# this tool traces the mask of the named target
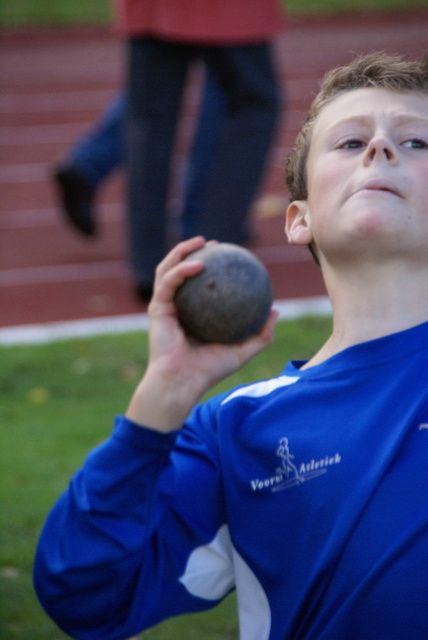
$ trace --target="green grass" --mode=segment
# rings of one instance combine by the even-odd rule
[[[54,25],[52,26],[69,25],[106,25],[111,23],[112,19],[111,4],[110,0],[75,0],[71,1],[65,0],[0,0],[0,25],[4,27]]]
[[[11,26],[88,24],[101,25],[110,24],[112,19],[111,0],[74,0],[73,2],[66,0],[0,0],[0,26]],[[312,13],[321,13],[353,11],[365,12],[375,10],[403,9],[408,10],[428,7],[428,0],[289,0],[286,4],[288,13],[292,15],[298,15]]]
[[[33,592],[31,576],[34,552],[39,531],[48,511],[61,491],[66,487],[71,474],[81,465],[88,450],[105,438],[110,431],[113,416],[124,411],[147,362],[147,334],[126,335],[56,343],[42,346],[0,348],[0,550],[0,640],[60,640],[66,638],[42,611]],[[238,384],[279,374],[288,359],[310,357],[324,341],[329,331],[330,321],[324,318],[308,318],[302,320],[279,323],[274,344],[231,377],[213,389],[213,394]],[[144,640],[226,640],[238,637],[234,595],[219,607],[207,613],[175,619],[143,634]]]
[[[372,11],[409,10],[428,8],[428,0],[301,0],[288,0],[286,6],[289,14],[292,15],[328,13],[340,13],[353,12],[366,13]]]

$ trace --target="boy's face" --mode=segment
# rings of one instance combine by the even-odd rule
[[[308,176],[308,200],[291,204],[287,216],[287,235],[293,244],[307,244],[314,240],[320,254],[348,256],[355,251],[359,255],[367,251],[380,257],[385,255],[383,248],[390,252],[423,250],[425,257],[428,237],[428,95],[420,93],[401,93],[375,88],[362,88],[341,95],[325,106],[315,121],[307,166]]]

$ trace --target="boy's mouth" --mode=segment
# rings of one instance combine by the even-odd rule
[[[367,191],[377,191],[390,193],[398,197],[403,197],[400,191],[391,183],[387,181],[375,180],[371,180],[364,184],[359,188],[355,192],[355,193]]]

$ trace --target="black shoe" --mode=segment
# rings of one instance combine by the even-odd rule
[[[153,282],[139,282],[135,287],[135,292],[137,297],[140,302],[149,303],[153,295]]]
[[[70,165],[59,165],[55,170],[54,175],[54,179],[57,185],[62,208],[68,221],[81,233],[87,236],[94,236],[97,231],[93,213],[93,202],[95,194],[95,190],[89,183],[83,175]]]

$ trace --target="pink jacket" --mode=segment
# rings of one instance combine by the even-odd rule
[[[280,0],[116,0],[119,31],[127,37],[138,36],[151,36],[170,41],[194,44],[221,45],[234,45],[263,42],[272,38],[284,29],[284,14],[281,8]]]

